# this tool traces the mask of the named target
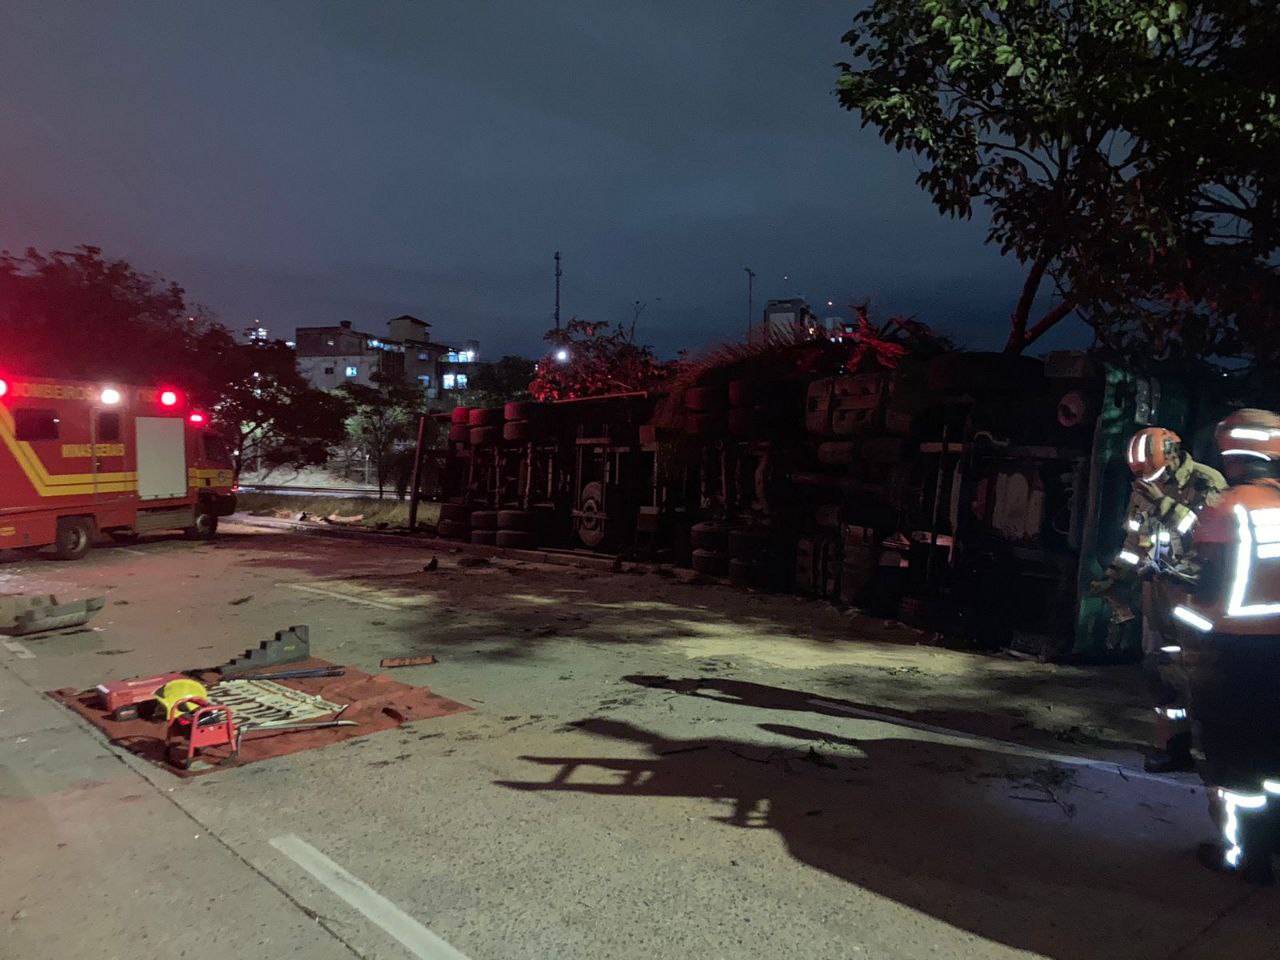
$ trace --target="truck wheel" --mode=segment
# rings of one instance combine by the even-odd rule
[[[692,566],[695,571],[702,574],[717,577],[724,577],[728,574],[729,558],[726,553],[698,548],[694,550],[692,556]]]
[[[73,517],[58,519],[55,544],[55,556],[61,560],[77,560],[83,557],[92,546],[93,530],[91,523],[86,518]]]
[[[215,537],[218,526],[218,516],[207,512],[205,507],[197,507],[194,525],[185,529],[184,533],[187,539],[208,541]]]
[[[499,510],[497,516],[497,526],[499,530],[507,530],[533,532],[536,528],[536,516],[532,511],[518,510]]]

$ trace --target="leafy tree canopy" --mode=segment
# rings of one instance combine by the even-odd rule
[[[459,406],[476,407],[496,407],[508,402],[530,399],[529,387],[536,374],[536,363],[523,357],[506,356],[494,362],[477,364],[473,370],[466,391],[460,391],[455,395]]]
[[[551,346],[549,352],[537,363],[536,374],[528,390],[535,400],[548,401],[644,390],[662,384],[674,371],[676,363],[659,361],[650,346],[635,343],[634,326],[611,328],[609,323],[573,319],[561,329],[549,331],[544,338]]]
[[[395,377],[373,374],[373,386],[348,381],[335,392],[349,405],[350,412],[346,424],[347,435],[368,455],[374,469],[380,498],[396,470],[398,449],[413,439],[418,417],[425,412],[425,397],[421,390]]]
[[[991,213],[989,240],[1028,266],[1024,286],[1013,308],[1007,350],[1019,352],[1073,311],[1094,327],[1103,343],[1123,352],[1268,355],[1275,350],[1276,253],[1280,238],[1280,77],[1274,65],[1280,30],[1273,3],[1254,0],[1202,2],[1122,0],[873,0],[845,36],[856,62],[839,64],[837,98],[897,149],[914,153],[922,164],[917,180],[944,215],[969,217],[979,202]],[[1053,302],[1039,317],[1031,313],[1046,283]]]

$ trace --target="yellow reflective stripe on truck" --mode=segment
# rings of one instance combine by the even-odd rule
[[[137,472],[120,472],[95,474],[50,474],[29,443],[17,439],[14,421],[11,413],[5,406],[0,406],[0,439],[37,492],[41,497],[56,496],[90,495],[96,492],[128,492],[136,489]]]

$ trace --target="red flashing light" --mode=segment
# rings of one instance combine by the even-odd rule
[[[177,392],[173,390],[165,389],[159,395],[159,401],[162,406],[171,407],[177,405],[179,398]]]
[[[204,414],[199,412],[192,412],[188,418],[190,423],[199,425],[205,423],[206,419]]]
[[[8,391],[8,384],[6,380],[0,378],[0,398],[6,395]]]

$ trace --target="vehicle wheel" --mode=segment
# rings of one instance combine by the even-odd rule
[[[208,541],[213,539],[216,535],[218,527],[218,517],[205,511],[203,507],[197,505],[194,525],[185,529],[184,533],[187,539]]]
[[[533,432],[530,422],[523,420],[515,420],[506,422],[502,429],[503,440],[510,442],[527,442],[533,440]]]
[[[715,387],[695,387],[686,390],[684,396],[684,405],[687,410],[702,413],[716,413],[724,410],[726,406],[726,392],[723,388]]]
[[[737,558],[730,558],[728,565],[728,579],[733,586],[746,589],[764,589],[767,580],[766,569],[764,565],[756,561]]]
[[[465,407],[455,407],[450,414],[450,422],[454,425],[469,425],[469,419],[471,408]]]
[[[452,424],[448,432],[448,438],[450,442],[459,442],[466,443],[470,442],[471,428],[465,424]]]
[[[503,416],[506,421],[526,421],[535,418],[542,408],[540,404],[533,402],[507,402],[503,408]]]
[[[471,445],[476,447],[496,444],[501,439],[502,431],[499,426],[472,426],[469,433]]]
[[[723,552],[727,549],[729,538],[729,529],[725,524],[714,521],[694,523],[690,530],[690,542],[694,548],[719,552]]]
[[[76,560],[81,558],[91,549],[93,538],[93,527],[89,519],[76,517],[58,519],[55,546],[55,556],[61,560]]]
[[[709,576],[724,577],[728,574],[729,558],[727,554],[717,551],[702,549],[694,549],[692,556],[692,566],[695,571]]]
[[[499,547],[518,549],[535,549],[538,544],[536,535],[529,531],[509,529],[505,530],[500,529],[496,533],[496,542]]]
[[[470,513],[470,525],[474,531],[478,530],[491,531],[496,530],[498,526],[498,511],[484,510]]]
[[[768,535],[765,531],[747,527],[734,529],[729,531],[727,541],[729,555],[733,560],[754,561],[764,553],[768,546]]]
[[[444,521],[452,521],[468,525],[470,521],[472,510],[468,504],[458,503],[445,503],[440,506],[439,520]]]
[[[536,529],[536,516],[533,511],[517,510],[499,510],[497,514],[497,529],[504,530],[531,532]]]
[[[470,534],[470,542],[475,545],[495,546],[497,542],[497,531],[489,529],[473,529]]]
[[[579,540],[588,547],[598,547],[607,537],[606,521],[604,514],[604,485],[597,480],[583,486],[578,509],[585,515],[578,518],[577,529]]]
[[[471,532],[469,525],[461,522],[449,520],[441,520],[437,526],[437,532],[439,536],[446,539],[459,540],[468,540]]]
[[[503,422],[503,408],[471,408],[468,421],[470,427],[499,427]]]

